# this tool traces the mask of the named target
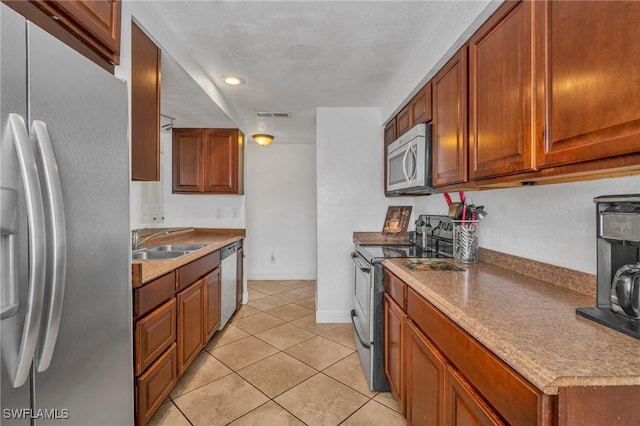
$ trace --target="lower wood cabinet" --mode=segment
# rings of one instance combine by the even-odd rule
[[[204,280],[199,280],[191,286],[177,294],[177,333],[178,355],[178,376],[181,376],[187,368],[195,359],[204,345]]]
[[[406,288],[406,311],[389,294],[385,293],[385,368],[392,392],[410,425],[498,425],[502,424],[527,425],[551,425],[556,423],[556,397],[545,395],[476,341],[411,288]],[[401,288],[407,284],[385,269],[385,291]]]
[[[177,382],[177,346],[174,342],[144,373],[136,379],[136,421],[138,425],[144,425],[153,415],[164,401]]]
[[[463,377],[460,373],[450,366],[447,366],[445,376],[445,420],[444,424],[448,426],[465,425],[491,426],[498,425],[506,425],[492,409]]]
[[[406,315],[400,306],[396,303],[385,293],[385,321],[384,335],[385,341],[385,373],[388,379],[393,396],[397,399],[403,413],[405,412],[402,370],[403,365],[402,349],[404,334],[404,328],[406,321]]]
[[[414,425],[439,425],[444,424],[444,413],[446,361],[440,353],[417,328],[412,321],[408,320],[406,324],[403,362],[405,382],[405,395],[406,417],[409,424]]]
[[[134,368],[136,388],[135,417],[137,426],[144,426],[155,413],[178,380],[185,372],[219,328],[221,317],[221,285],[220,250],[207,254],[133,290]],[[238,293],[241,302],[242,290],[242,250],[239,250],[238,275]]]
[[[136,323],[135,330],[135,374],[139,375],[168,347],[176,341],[176,298],[172,299]]]

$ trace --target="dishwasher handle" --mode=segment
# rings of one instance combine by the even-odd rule
[[[233,243],[233,244],[223,247],[220,254],[221,256],[221,260],[226,258],[232,255],[237,252],[238,247],[238,243]]]

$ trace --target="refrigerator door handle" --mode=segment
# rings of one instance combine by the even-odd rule
[[[46,249],[46,236],[44,210],[41,191],[36,162],[24,120],[19,114],[11,113],[9,117],[9,122],[17,155],[25,193],[27,213],[29,252],[29,290],[23,331],[20,346],[18,352],[12,379],[13,388],[21,387],[28,379],[39,335],[45,289]]]
[[[43,191],[46,207],[47,222],[50,231],[49,238],[50,244],[47,251],[50,268],[47,272],[46,283],[50,286],[48,311],[46,315],[44,333],[40,350],[36,363],[38,372],[45,371],[50,365],[59,331],[63,306],[66,274],[67,252],[66,227],[63,197],[57,163],[46,124],[38,120],[34,120],[32,124],[32,130],[35,136],[42,166]]]

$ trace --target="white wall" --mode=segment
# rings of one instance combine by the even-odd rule
[[[247,274],[249,279],[316,279],[316,146],[308,144],[280,144],[276,142],[266,147],[261,147],[249,140],[246,150],[246,207],[247,227],[246,249],[249,254],[247,258]]]
[[[485,209],[489,214],[479,225],[479,243],[482,247],[592,274],[596,274],[596,233],[595,226],[596,216],[593,198],[602,195],[640,193],[640,176],[621,177],[582,182],[469,192],[465,193],[478,205],[485,205]],[[441,195],[416,198],[416,209],[423,213],[446,214],[446,203]],[[457,192],[453,198],[457,199]]]
[[[318,108],[316,130],[317,198],[317,303],[316,321],[321,322],[350,322],[349,312],[353,307],[353,267],[349,256],[353,249],[352,232],[357,231],[381,231],[388,204],[411,204],[410,199],[384,198],[383,183],[383,133],[379,108],[356,107],[352,108]]]

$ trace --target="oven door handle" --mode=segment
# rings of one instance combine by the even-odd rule
[[[352,258],[357,267],[363,272],[366,273],[370,273],[371,271],[371,267],[362,262],[359,255],[355,252],[352,252],[351,255]]]
[[[354,308],[351,311],[351,320],[357,337],[362,346],[367,349],[370,349],[371,345],[367,342],[363,341],[363,340],[358,331],[358,326],[357,328],[354,318],[357,316]]]

